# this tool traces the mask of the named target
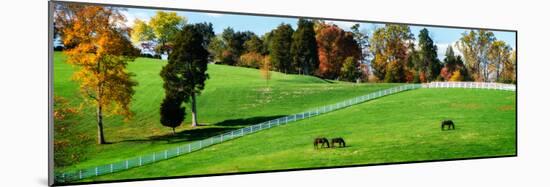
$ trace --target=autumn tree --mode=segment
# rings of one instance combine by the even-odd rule
[[[182,29],[175,37],[173,51],[170,55],[168,62],[162,69],[160,74],[164,81],[165,96],[168,97],[181,100],[185,102],[191,102],[192,120],[192,126],[197,126],[197,119],[196,96],[199,95],[204,88],[206,79],[208,79],[207,68],[209,54],[206,48],[203,33],[197,25],[185,25]]]
[[[327,24],[323,26],[319,26],[319,29],[316,35],[317,45],[318,43],[319,67],[317,73],[317,75],[321,77],[330,79],[334,79],[338,78],[344,61],[348,57],[354,57],[353,59],[356,61],[360,58],[361,52],[357,43],[354,39],[352,32],[347,32],[335,25]]]
[[[261,65],[260,72],[262,76],[266,81],[266,87],[270,88],[269,87],[269,81],[271,78],[271,71],[270,73],[271,66],[270,57],[267,55],[266,55],[263,60]]]
[[[260,68],[264,59],[264,56],[259,53],[255,52],[250,52],[240,56],[239,62],[237,64],[238,66],[245,67],[256,68]]]
[[[509,55],[508,58],[508,60],[504,61],[504,63],[502,69],[503,69],[501,74],[500,81],[501,82],[507,83],[511,83],[515,84],[516,82],[516,65],[517,67],[516,60],[516,52],[515,50],[511,50]]]
[[[387,24],[386,26],[375,30],[370,40],[370,50],[375,54],[372,63],[373,73],[377,78],[386,82],[405,82],[405,70],[408,60],[410,47],[413,43],[414,37],[411,32],[409,27],[407,25]]]
[[[169,97],[165,97],[160,107],[160,121],[162,125],[168,127],[172,128],[172,132],[174,136],[175,134],[175,128],[181,125],[184,120],[185,116],[185,107],[182,106],[182,100],[180,99],[168,96]]]
[[[299,19],[297,29],[292,36],[292,42],[290,50],[292,60],[292,64],[291,64],[293,71],[299,74],[312,75],[317,69],[319,65],[318,53],[317,48],[317,42],[315,36],[314,25],[312,21],[304,19]]]
[[[471,30],[471,31],[463,33],[461,38],[457,41],[456,46],[460,51],[463,55],[468,71],[472,77],[476,81],[489,81],[489,76],[491,72],[489,65],[489,54],[490,48],[492,44],[496,39],[493,33],[489,31],[483,30]]]
[[[256,68],[260,68],[265,57],[261,54],[264,52],[262,40],[257,36],[256,35],[252,35],[249,39],[244,42],[243,45],[245,53],[241,55],[237,64],[239,66]]]
[[[498,41],[493,42],[489,50],[488,58],[489,62],[489,67],[492,71],[490,72],[494,72],[495,79],[494,80],[501,82],[502,80],[502,73],[506,64],[510,64],[508,62],[510,59],[511,51],[511,47],[507,45],[504,41],[500,40],[496,40]]]
[[[281,24],[273,31],[273,35],[271,39],[270,52],[270,61],[274,68],[279,71],[285,73],[293,73],[291,66],[292,58],[290,52],[292,40],[292,36],[294,32],[293,28],[288,24]]]
[[[104,144],[106,143],[103,131],[104,126],[103,121],[104,115],[108,113],[122,115],[128,119],[132,116],[130,109],[130,103],[137,83],[130,78],[134,76],[125,69],[129,61],[133,61],[140,52],[132,46],[128,33],[128,28],[124,26],[126,21],[120,9],[108,7],[76,5],[68,5],[67,7],[58,10],[55,15],[55,19],[59,21],[58,27],[64,45],[72,46],[65,51],[68,63],[78,67],[73,77],[80,84],[79,88],[86,101],[96,107],[97,127],[98,136],[97,139],[98,144]]]
[[[139,19],[135,19],[133,27],[130,34],[131,38],[131,41],[135,44],[133,45],[141,46],[143,50],[144,49],[149,50],[153,50],[152,45],[153,47],[153,40],[155,39],[155,35],[152,28],[145,22]]]
[[[155,51],[161,54],[165,52],[169,53],[171,51],[172,41],[181,28],[188,20],[184,17],[180,16],[175,12],[157,11],[155,15],[146,24],[144,21],[137,19],[135,21],[133,30],[131,34],[132,41],[136,44],[141,42],[150,43],[156,43]]]
[[[419,49],[418,54],[418,61],[420,69],[416,69],[421,72],[425,72],[425,75],[427,79],[426,81],[433,81],[439,76],[442,66],[437,56],[437,47],[429,35],[429,31],[425,28],[420,31],[418,37],[418,45]]]

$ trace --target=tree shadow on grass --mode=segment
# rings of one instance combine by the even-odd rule
[[[248,126],[264,122],[274,119],[281,118],[279,117],[284,117],[284,115],[277,115],[273,116],[263,116],[247,118],[234,119],[224,120],[224,121],[213,124],[215,126],[225,126],[223,127],[230,126]]]
[[[188,142],[193,141],[205,139],[213,136],[218,135],[238,128],[226,127],[204,127],[202,128],[190,129],[178,132],[174,133],[176,134],[169,133],[161,135],[153,136],[143,139],[135,139],[119,141],[122,142],[163,142],[171,144],[174,143]]]
[[[118,142],[148,142],[152,143],[161,142],[170,144],[175,143],[187,142],[205,139],[214,136],[218,135],[238,129],[244,127],[256,124],[278,118],[284,115],[278,115],[276,116],[265,116],[246,118],[235,119],[231,119],[209,125],[199,125],[198,127],[177,132],[175,134],[167,133],[162,135],[152,136],[142,139],[132,139],[120,141]]]

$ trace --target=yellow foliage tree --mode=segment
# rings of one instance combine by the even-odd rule
[[[266,86],[268,86],[268,83],[271,78],[271,70],[270,72],[271,66],[270,58],[269,56],[265,56],[262,62],[261,68],[261,72],[260,70],[262,76],[266,81]]]
[[[135,91],[133,87],[138,84],[130,78],[134,75],[127,72],[126,67],[128,62],[133,61],[140,52],[132,46],[128,38],[128,29],[124,26],[125,20],[124,16],[120,13],[119,9],[96,6],[71,5],[58,10],[56,17],[57,22],[62,24],[57,24],[64,46],[72,46],[64,51],[67,56],[67,62],[78,67],[78,69],[73,75],[73,79],[77,80],[80,84],[80,92],[84,96],[85,100],[96,107],[96,111],[98,134],[97,140],[99,145],[106,143],[103,132],[103,120],[104,112],[121,115],[125,116],[127,120],[131,117],[130,104],[131,98]]]
[[[461,74],[460,70],[455,70],[452,74],[452,75],[449,80],[450,81],[454,82],[461,81],[463,80],[463,76]]]

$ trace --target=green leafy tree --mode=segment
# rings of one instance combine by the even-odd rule
[[[256,53],[263,54],[264,52],[263,41],[258,36],[254,35],[253,34],[250,38],[243,43],[244,47],[246,53]]]
[[[314,28],[314,22],[304,19],[299,19],[297,29],[292,36],[292,42],[290,50],[292,61],[292,71],[300,74],[311,75],[316,72],[319,65],[319,60],[317,48],[317,45]]]
[[[291,56],[290,51],[292,40],[292,36],[294,32],[293,28],[288,24],[281,24],[273,31],[273,35],[271,39],[270,60],[274,68],[281,72],[286,73],[292,73],[291,64],[292,59]]]
[[[175,134],[175,128],[181,125],[184,120],[185,116],[185,107],[182,106],[182,101],[179,99],[171,97],[165,97],[160,107],[160,121],[162,125],[168,127],[172,128],[172,132],[174,136]]]
[[[240,56],[245,52],[245,48],[244,43],[255,35],[255,34],[249,31],[239,32],[235,32],[230,26],[222,31],[221,37],[223,44],[221,63],[231,65],[236,65],[239,60]]]
[[[208,79],[207,68],[209,54],[204,45],[204,36],[200,29],[197,25],[185,25],[175,38],[173,51],[170,55],[167,65],[163,67],[160,74],[164,81],[165,96],[177,99],[187,102],[191,102],[192,120],[192,126],[197,126],[197,119],[196,96],[199,95],[204,88],[206,79]]]
[[[360,78],[362,73],[360,69],[359,68],[359,64],[357,60],[352,57],[348,57],[345,59],[340,72],[340,79],[346,81],[350,81],[350,82],[358,80]]]

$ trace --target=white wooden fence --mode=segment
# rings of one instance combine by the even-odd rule
[[[486,89],[501,90],[512,91],[516,91],[516,85],[512,84],[495,83],[481,82],[432,82],[428,83],[422,84],[422,88],[459,88],[480,89]]]

